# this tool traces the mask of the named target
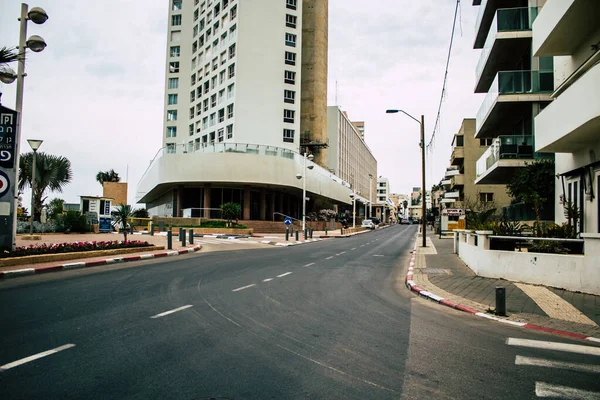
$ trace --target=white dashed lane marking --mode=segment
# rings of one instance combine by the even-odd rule
[[[329,256],[331,257],[327,257],[326,260],[328,260],[334,258],[334,256]]]
[[[235,292],[243,290],[257,285],[253,284],[249,284],[251,285],[248,285],[234,289],[233,288],[232,292]]]
[[[309,267],[315,264],[316,263],[311,263],[304,265],[304,267]]]
[[[75,344],[65,344],[65,345],[49,350],[39,353],[33,355],[4,365],[0,366],[0,373],[7,370],[24,364],[47,356],[51,355],[70,348],[75,347]]]
[[[291,272],[288,272],[281,274],[277,276],[279,278],[287,276],[293,273]]]
[[[264,282],[268,282],[274,279],[272,278],[267,278],[262,281]]]
[[[159,318],[167,315],[172,314],[176,312],[181,311],[188,308],[192,307],[194,305],[188,305],[184,306],[171,310],[155,315],[149,318],[154,319]]]

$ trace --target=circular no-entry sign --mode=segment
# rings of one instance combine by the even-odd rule
[[[2,171],[0,171],[0,197],[3,197],[9,191],[10,187],[10,181],[8,175]]]

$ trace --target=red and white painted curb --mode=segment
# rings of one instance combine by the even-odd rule
[[[545,332],[573,338],[586,340],[600,343],[600,339],[586,335],[559,330],[528,323],[518,322],[493,316],[467,306],[455,303],[442,297],[418,287],[413,280],[417,247],[417,242],[415,242],[414,248],[412,253],[406,278],[406,286],[412,291],[425,298],[435,301],[435,302],[454,309],[469,313],[479,317],[484,318],[506,324]]]
[[[201,244],[190,248],[172,251],[157,253],[153,253],[131,256],[110,258],[101,260],[88,261],[84,262],[68,263],[59,265],[47,266],[32,268],[27,268],[9,271],[0,272],[0,279],[5,279],[23,276],[45,273],[84,268],[105,265],[135,261],[186,254],[195,252],[201,249]]]
[[[317,238],[313,239],[307,239],[303,241],[300,240],[296,242],[277,242],[266,240],[260,241],[260,243],[265,244],[267,244],[277,246],[286,247],[310,243],[322,240],[323,239]]]

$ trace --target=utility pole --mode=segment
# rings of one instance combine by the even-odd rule
[[[426,247],[426,185],[426,179],[425,174],[426,170],[425,161],[425,150],[424,119],[424,115],[421,115],[421,130],[420,134],[421,138],[422,160],[422,230],[423,236],[422,247]]]

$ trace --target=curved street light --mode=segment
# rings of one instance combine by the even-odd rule
[[[306,232],[306,191],[307,171],[307,167],[310,171],[315,167],[312,164],[307,166],[307,160],[312,162],[315,157],[311,154],[303,153],[303,174],[297,174],[296,177],[298,179],[303,179],[303,191],[302,200],[303,204],[302,215],[302,230],[304,235]]]

